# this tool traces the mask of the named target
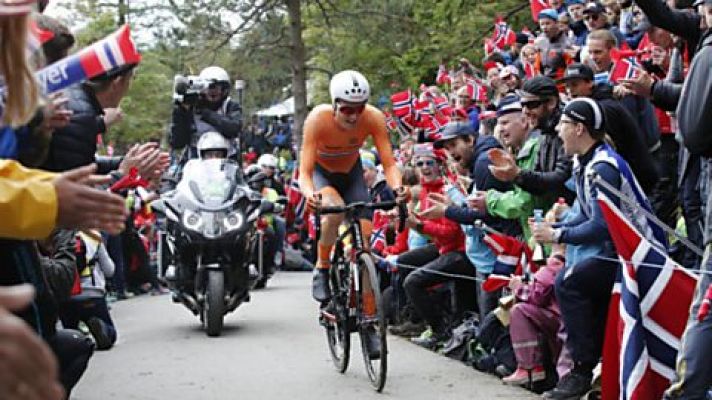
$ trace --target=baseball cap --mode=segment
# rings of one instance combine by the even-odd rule
[[[558,96],[558,90],[555,81],[549,77],[545,76],[536,76],[524,82],[523,88],[516,93],[521,97],[537,97],[541,98]]]
[[[442,131],[440,138],[436,140],[433,144],[435,149],[442,148],[445,142],[458,137],[463,136],[474,136],[476,133],[473,128],[469,121],[457,121],[446,124]]]
[[[586,97],[581,97],[573,100],[566,105],[564,109],[563,114],[575,121],[583,124],[589,128],[592,132],[599,132],[603,131],[605,122],[603,111],[598,103],[593,99]]]
[[[509,66],[506,66],[501,70],[499,74],[499,78],[502,79],[506,78],[512,75],[516,76],[516,77],[521,79],[520,74],[520,72],[518,68],[512,65],[507,65]]]
[[[605,7],[599,3],[595,2],[593,2],[587,4],[585,9],[583,11],[584,14],[596,14],[596,15],[605,13]]]
[[[515,95],[509,95],[500,100],[497,108],[496,115],[498,118],[506,114],[518,112],[521,112],[523,108],[522,107],[519,96]]]
[[[541,11],[540,11],[538,15],[538,19],[540,20],[543,18],[548,18],[552,20],[557,21],[558,19],[558,13],[556,10],[552,9],[545,9]]]
[[[584,0],[567,0],[565,4],[567,5],[565,6],[569,6],[577,4],[584,4],[587,2]]]
[[[589,81],[594,81],[594,74],[592,69],[588,66],[584,64],[580,63],[573,63],[568,66],[565,71],[564,76],[560,80],[560,82],[565,82],[569,80],[577,79],[581,79]]]

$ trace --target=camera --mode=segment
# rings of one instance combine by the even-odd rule
[[[174,75],[174,90],[173,99],[176,104],[183,104],[194,105],[198,103],[202,92],[208,88],[209,82],[206,81],[197,76],[191,75],[186,76],[182,75]]]

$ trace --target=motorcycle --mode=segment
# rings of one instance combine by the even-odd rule
[[[238,164],[228,159],[194,160],[188,162],[175,189],[165,194],[151,204],[154,212],[165,217],[165,226],[161,227],[158,253],[159,271],[174,293],[173,300],[181,303],[200,318],[208,336],[219,336],[222,330],[224,316],[233,311],[241,304],[250,300],[249,292],[261,278],[260,273],[251,261],[252,247],[256,237],[255,221],[272,207],[271,203],[263,201],[259,193],[253,192],[245,182]]]

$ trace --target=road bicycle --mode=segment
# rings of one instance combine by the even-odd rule
[[[359,219],[364,210],[391,210],[398,204],[394,201],[374,203],[357,202],[344,206],[322,207],[315,213],[317,242],[321,231],[321,216],[329,214],[343,214],[347,229],[339,234],[331,256],[330,281],[332,299],[320,312],[320,322],[325,328],[331,357],[335,367],[341,374],[348,369],[350,355],[351,333],[358,332],[367,374],[372,385],[377,392],[381,392],[386,382],[387,362],[387,320],[376,269],[372,256],[363,241],[362,230]],[[368,335],[374,332],[377,334],[380,345],[380,354],[376,358],[367,349]],[[404,228],[407,212],[405,207],[399,205],[399,232]],[[365,310],[368,301],[373,305],[370,310]]]

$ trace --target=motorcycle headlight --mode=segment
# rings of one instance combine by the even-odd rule
[[[196,232],[200,232],[203,225],[203,221],[202,217],[198,214],[190,210],[186,210],[183,215],[183,225],[187,228]]]
[[[238,212],[234,212],[229,214],[224,218],[223,222],[224,228],[225,226],[226,231],[231,231],[239,229],[244,225],[244,217],[242,213]]]

